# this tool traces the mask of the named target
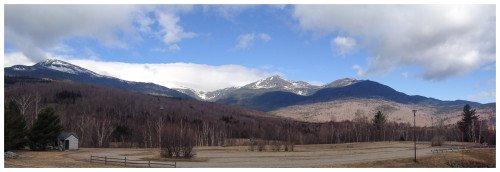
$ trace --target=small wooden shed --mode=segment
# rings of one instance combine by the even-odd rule
[[[76,134],[72,132],[63,132],[57,137],[57,141],[59,150],[78,150],[79,148],[79,140]]]

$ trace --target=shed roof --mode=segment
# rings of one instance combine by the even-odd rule
[[[72,135],[76,138],[78,139],[77,135],[73,132],[61,132],[57,138],[59,140],[64,140]]]

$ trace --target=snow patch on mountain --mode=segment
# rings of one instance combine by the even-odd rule
[[[103,75],[98,74],[94,72],[78,66],[74,65],[70,63],[55,59],[49,59],[35,64],[36,67],[42,67],[57,71],[73,74],[77,75],[80,74],[87,74],[93,77],[104,77],[111,78],[111,77]]]
[[[29,70],[24,66],[13,66],[12,68],[13,70],[22,71]]]
[[[325,88],[330,88],[343,87],[347,86],[360,82],[360,80],[358,80],[351,78],[343,78],[345,79],[340,79],[323,86]]]

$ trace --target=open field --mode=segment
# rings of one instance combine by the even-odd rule
[[[491,164],[495,164],[495,149],[476,149],[468,153],[444,153],[434,154],[430,151],[435,148],[430,147],[429,143],[419,143],[417,153],[419,163],[415,164],[412,162],[413,152],[413,142],[373,142],[371,143],[335,144],[313,145],[297,145],[294,152],[252,152],[248,151],[246,146],[222,147],[195,147],[196,158],[188,160],[177,160],[177,167],[449,167],[446,163],[457,166],[457,162],[462,158],[474,160],[474,163]],[[157,149],[100,148],[83,148],[78,151],[52,152],[42,152],[20,151],[20,158],[16,159],[5,160],[5,167],[124,167],[115,165],[105,165],[102,163],[90,163],[89,158],[90,154],[99,156],[118,157],[122,158],[126,155],[127,159],[166,161],[167,160],[159,157],[159,153]],[[446,146],[463,146],[463,143],[451,143]]]
[[[495,149],[476,149],[469,152],[455,152],[441,153],[429,156],[424,157],[420,157],[415,164],[413,158],[406,158],[390,160],[376,161],[358,163],[323,166],[322,167],[349,168],[378,168],[405,167],[412,168],[429,167],[438,168],[461,167],[488,167],[492,168],[496,167],[496,154]]]

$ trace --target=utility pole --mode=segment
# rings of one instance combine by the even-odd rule
[[[412,110],[414,114],[414,124],[413,131],[414,147],[414,162],[417,162],[416,155],[416,131],[415,133],[416,125],[416,119],[415,121],[416,117],[416,114],[417,110]]]
[[[159,134],[158,136],[159,144],[158,142],[160,150],[162,149],[162,139],[161,141],[162,135],[162,131],[164,119],[163,117],[163,113],[164,107],[162,106],[160,106],[160,113],[161,111],[159,119],[160,124],[158,125],[158,129],[156,130],[160,131],[157,133]]]

